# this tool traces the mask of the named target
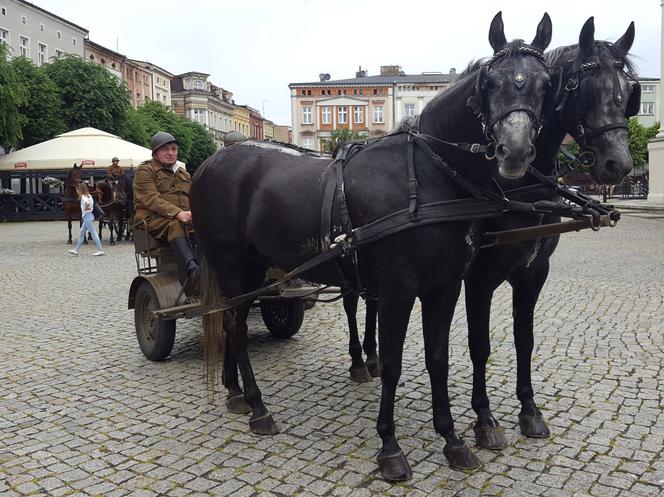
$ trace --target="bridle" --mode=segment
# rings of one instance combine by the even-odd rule
[[[509,114],[516,111],[525,112],[531,116],[537,129],[536,136],[540,134],[543,124],[541,113],[528,104],[517,102],[508,107],[495,115],[491,116],[488,105],[486,82],[489,72],[495,62],[515,51],[514,47],[507,47],[495,53],[489,61],[481,66],[476,79],[476,94],[479,99],[476,113],[480,121],[485,138],[491,143],[495,144],[496,140],[493,134],[493,128],[499,121]],[[523,88],[527,80],[526,72],[523,67],[523,62],[519,58],[512,81],[517,90]],[[516,49],[520,53],[534,57],[547,67],[543,53],[534,47],[525,44],[520,46]]]
[[[565,110],[571,101],[574,105],[574,119],[575,123],[570,133],[579,145],[581,149],[576,161],[583,167],[589,169],[595,165],[595,152],[591,144],[592,140],[605,132],[616,129],[627,129],[627,119],[637,114],[639,109],[641,89],[639,82],[626,72],[623,73],[633,82],[631,94],[628,99],[625,115],[626,119],[599,127],[591,127],[583,124],[583,115],[591,109],[584,106],[580,90],[584,81],[594,76],[582,76],[586,73],[600,68],[601,64],[596,61],[590,61],[581,64],[574,68],[568,80],[563,89],[564,93],[555,111],[559,113],[561,122],[565,122],[564,116]],[[614,104],[620,108],[625,100],[619,80],[618,71],[613,73],[614,82],[613,87],[613,96]],[[623,71],[626,62],[622,59],[616,58],[609,61],[611,66]]]

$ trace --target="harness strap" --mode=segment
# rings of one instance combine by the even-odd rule
[[[417,187],[418,186],[415,169],[414,160],[414,151],[415,145],[413,140],[409,138],[408,143],[408,156],[407,160],[408,166],[409,205],[409,212],[412,218],[414,217],[417,207],[418,196]]]

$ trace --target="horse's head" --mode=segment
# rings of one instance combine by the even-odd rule
[[[489,33],[489,40],[494,52],[493,57],[480,67],[477,75],[475,93],[468,103],[481,117],[487,137],[494,143],[499,174],[507,178],[518,178],[524,175],[527,167],[535,158],[535,141],[541,126],[541,115],[545,98],[551,94],[551,75],[549,69],[544,62],[543,52],[551,41],[551,21],[548,14],[544,15],[537,28],[536,36],[529,45],[520,40],[507,43],[500,11],[492,21]]]
[[[571,61],[563,60],[565,86],[562,100],[559,106],[560,120],[567,132],[574,137],[581,148],[581,160],[583,165],[588,168],[591,176],[596,182],[604,184],[618,184],[633,169],[633,161],[629,150],[626,119],[638,113],[640,102],[640,85],[631,75],[632,67],[627,56],[634,40],[634,22],[630,24],[623,36],[614,43],[594,40],[594,21],[592,17],[586,21],[581,31],[575,59]]]

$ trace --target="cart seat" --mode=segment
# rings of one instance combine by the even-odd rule
[[[146,257],[159,257],[164,252],[170,252],[171,250],[168,242],[154,238],[145,228],[145,222],[140,222],[133,226],[133,235],[135,248],[135,252]]]

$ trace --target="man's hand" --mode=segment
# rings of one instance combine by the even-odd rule
[[[181,223],[186,224],[191,224],[192,222],[192,218],[191,211],[181,211],[176,215],[176,219],[178,219]]]

